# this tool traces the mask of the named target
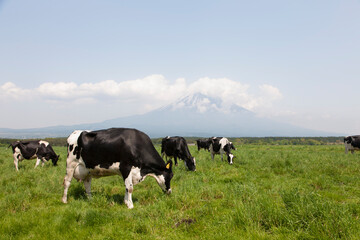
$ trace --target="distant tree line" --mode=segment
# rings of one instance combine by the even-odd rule
[[[231,141],[236,145],[248,144],[249,145],[330,145],[343,144],[343,137],[240,137],[238,138],[227,138]],[[41,140],[48,141],[51,145],[56,146],[66,146],[66,138],[45,138]],[[0,139],[0,146],[9,146],[9,144],[19,139]],[[185,137],[189,145],[190,144],[195,144],[197,139],[200,137]],[[153,138],[152,140],[154,144],[161,144],[162,138]],[[36,140],[34,139],[26,139],[29,140]],[[27,140],[21,139],[23,141]]]
[[[65,138],[43,138],[42,140],[49,142],[51,145],[56,146],[66,146],[67,142],[66,143],[67,138],[63,137]],[[36,140],[40,140],[38,139],[10,139],[0,138],[0,146],[9,146],[9,144],[15,141],[19,140],[23,141]]]
[[[343,137],[247,137],[231,138],[227,138],[236,145],[248,144],[253,145],[328,145],[343,144]],[[197,139],[200,137],[185,137],[186,141],[190,144],[195,144]],[[154,138],[152,140],[154,144],[161,144],[162,138]]]
[[[264,145],[329,145],[342,144],[343,142],[343,137],[267,137],[259,138],[249,137],[245,137],[243,138],[239,138],[231,139],[231,141],[234,141],[236,145],[237,144],[243,144]]]

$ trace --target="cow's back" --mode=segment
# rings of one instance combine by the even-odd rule
[[[21,149],[20,150],[22,155],[25,159],[31,159],[35,157],[39,150],[40,146],[38,141],[29,141],[27,142],[21,142],[16,146]]]
[[[110,129],[87,132],[83,131],[79,136],[77,143],[78,147],[77,151],[80,152],[87,168],[93,168],[99,164],[106,165],[110,165],[116,162],[121,162],[121,164],[129,164],[132,166],[140,166],[144,158],[149,163],[153,162],[158,164],[161,163],[165,166],[164,162],[156,151],[149,137],[141,131],[135,129],[121,128],[110,128]]]
[[[184,137],[179,137],[177,140],[177,144],[181,152],[186,155],[186,157],[190,158],[191,156],[191,154],[189,150],[188,145]]]

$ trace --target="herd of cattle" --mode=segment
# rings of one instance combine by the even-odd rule
[[[67,204],[67,193],[73,178],[83,182],[87,195],[91,198],[91,182],[92,178],[98,178],[113,175],[121,175],[125,183],[125,194],[124,201],[128,208],[133,208],[132,196],[133,186],[143,181],[148,176],[154,177],[163,191],[169,194],[171,193],[170,182],[173,176],[172,165],[171,159],[166,162],[162,158],[173,158],[176,166],[178,164],[177,159],[183,160],[188,170],[192,171],[196,171],[196,162],[194,157],[190,153],[186,140],[182,137],[166,137],[162,139],[161,150],[161,157],[156,150],[150,138],[144,133],[136,129],[120,128],[111,128],[106,130],[90,131],[75,130],[67,139],[67,150],[66,173],[64,180],[64,192],[62,201]],[[51,159],[54,166],[58,163],[59,157],[48,142],[41,140],[35,141],[17,141],[9,145],[12,147],[15,167],[18,172],[18,163],[24,159],[37,159],[35,169],[42,161],[42,165]],[[224,154],[226,154],[229,164],[233,164],[233,155],[230,149],[235,149],[233,145],[227,138],[221,137],[214,137],[206,139],[198,140],[198,147],[204,144],[214,160],[214,154],[220,154],[222,160]]]
[[[144,133],[136,129],[120,128],[112,128],[104,130],[88,131],[76,130],[67,138],[67,151],[66,174],[64,178],[64,192],[62,201],[67,204],[67,194],[71,183],[72,177],[83,182],[87,195],[91,198],[91,181],[93,177],[96,178],[113,175],[122,175],[125,185],[125,194],[124,201],[128,208],[133,208],[132,196],[133,186],[143,181],[148,176],[154,177],[161,188],[165,193],[170,194],[171,192],[170,182],[173,176],[172,168],[173,164],[171,160],[167,160],[168,157],[174,159],[175,165],[178,165],[177,159],[183,160],[188,170],[192,171],[196,171],[196,161],[189,151],[187,141],[182,137],[166,137],[162,139],[161,148],[161,157],[156,150],[150,138]],[[24,159],[37,159],[35,169],[42,161],[42,165],[51,159],[54,166],[56,166],[60,156],[56,154],[51,146],[48,142],[41,140],[35,141],[16,141],[9,145],[12,147],[15,167],[18,172],[18,163]],[[198,150],[204,149],[210,152],[213,161],[215,154],[220,154],[222,160],[225,153],[229,164],[233,164],[234,155],[231,153],[231,149],[236,150],[233,144],[225,137],[212,137],[205,139],[198,139],[196,142]],[[360,135],[344,137],[345,152],[351,151],[360,150]],[[165,157],[167,162],[162,159]]]

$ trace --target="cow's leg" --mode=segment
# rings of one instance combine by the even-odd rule
[[[92,178],[93,177],[89,176],[85,178],[84,181],[84,185],[88,198],[91,199],[91,182]]]
[[[19,155],[17,154],[12,155],[14,156],[14,163],[16,170],[17,172],[18,170],[18,164],[19,160],[17,156]]]
[[[44,165],[47,161],[45,158],[41,158],[42,164],[42,168]]]
[[[125,180],[125,184],[126,190],[125,194],[124,201],[128,208],[131,209],[133,208],[132,195],[133,189],[132,174],[132,173],[131,170],[128,176]]]
[[[175,167],[176,166],[178,166],[177,160],[177,156],[174,156]]]
[[[214,160],[214,154],[212,152],[211,155],[212,160]]]
[[[220,153],[221,157],[221,161],[223,161],[223,153],[222,152]]]
[[[164,151],[163,153],[162,151],[161,156],[164,160],[164,156],[166,161],[167,161],[168,157]]]
[[[351,150],[351,154],[354,154],[354,150]]]
[[[42,161],[41,166],[43,167],[46,162],[50,160],[49,159],[43,158],[40,160]]]
[[[38,157],[37,156],[37,160],[34,168],[36,168],[40,163],[41,159]]]
[[[66,171],[66,175],[65,175],[63,184],[64,186],[64,192],[63,197],[62,199],[63,203],[67,203],[67,195],[69,187],[70,187],[71,181],[73,177],[74,171],[74,167],[67,167]]]

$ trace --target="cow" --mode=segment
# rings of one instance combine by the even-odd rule
[[[177,136],[173,137],[168,137],[162,138],[161,151],[161,155],[162,157],[166,156],[167,159],[167,157],[174,158],[175,164],[177,167],[177,158],[184,160],[186,167],[191,171],[196,171],[196,164],[195,159],[191,154],[188,148],[188,146],[186,140],[182,137]]]
[[[209,149],[211,142],[211,138],[209,139],[197,139],[196,142],[198,150],[199,151],[201,150],[199,149],[203,149],[202,148],[208,151],[210,151]]]
[[[353,154],[355,150],[360,150],[360,135],[355,135],[351,136],[347,136],[344,138],[345,152],[347,154],[349,150],[350,150],[352,154]]]
[[[18,163],[24,159],[30,160],[31,159],[37,159],[35,166],[35,169],[40,163],[41,160],[43,167],[44,163],[51,159],[54,166],[56,166],[60,156],[55,153],[49,142],[41,140],[34,140],[32,141],[16,141],[10,144],[9,147],[12,147],[14,162],[14,166],[15,164],[16,171],[18,171]]]
[[[223,154],[226,153],[226,156],[227,154],[229,164],[232,165],[234,156],[231,152],[231,148],[232,149],[236,150],[233,144],[227,138],[221,137],[215,137],[211,138],[210,152],[211,154],[212,160],[214,160],[214,156],[215,154],[219,154],[221,155],[221,159],[223,162]]]
[[[67,194],[71,181],[73,177],[79,181],[83,181],[87,195],[91,199],[91,178],[98,178],[113,175],[121,175],[124,181],[125,187],[125,192],[124,201],[129,209],[133,208],[132,194],[133,190],[133,186],[143,181],[147,175],[155,178],[162,190],[168,194],[171,194],[170,182],[173,176],[171,160],[165,163],[146,134],[136,129],[124,128],[111,128],[102,130],[92,131],[75,130],[67,139],[68,155],[66,165],[66,174],[64,178],[64,193],[62,199],[62,203],[67,203]]]

